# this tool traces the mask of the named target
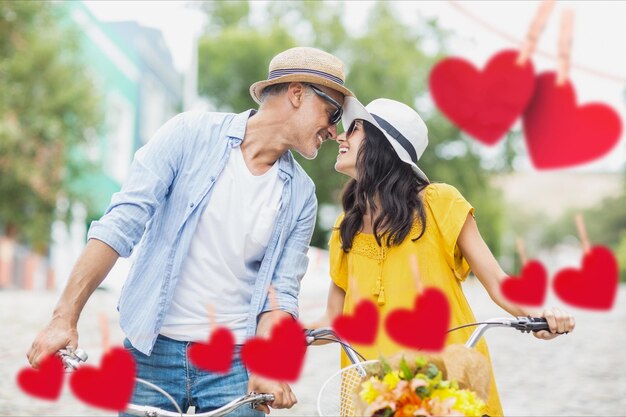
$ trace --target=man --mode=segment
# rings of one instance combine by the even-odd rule
[[[191,341],[207,340],[210,330],[207,306],[213,310],[214,323],[231,329],[239,346],[250,336],[269,336],[272,324],[285,317],[297,317],[297,300],[301,279],[309,262],[306,255],[315,223],[317,204],[313,183],[288,151],[293,150],[312,160],[325,140],[336,138],[336,124],[341,117],[344,96],[353,94],[343,86],[345,77],[341,60],[315,48],[298,47],[282,52],[270,61],[268,79],[251,85],[250,94],[260,105],[258,112],[251,110],[239,114],[186,112],[164,124],[148,143],[136,153],[129,175],[120,192],[114,195],[105,215],[91,226],[86,247],[78,260],[48,325],[39,333],[27,355],[32,366],[36,368],[44,357],[64,347],[78,345],[77,320],[89,297],[107,275],[119,256],[128,257],[139,242],[137,257],[127,279],[119,301],[120,325],[127,337],[125,346],[135,357],[139,377],[150,380],[168,391],[184,410],[192,404],[200,412],[215,408],[249,391],[274,393],[276,400],[269,404],[274,408],[290,408],[298,401],[289,386],[248,374],[240,362],[238,348],[230,374],[223,376],[189,368],[188,349]],[[163,396],[138,384],[132,402],[172,409]],[[268,298],[270,284],[276,293],[275,301]]]

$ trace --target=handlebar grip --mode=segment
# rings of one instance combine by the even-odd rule
[[[516,329],[523,332],[527,332],[527,333],[531,331],[535,332],[545,330],[549,330],[549,326],[545,318],[533,317],[518,317],[516,322],[511,325]]]
[[[69,347],[65,349],[61,349],[56,353],[61,359],[64,366],[65,370],[70,371],[74,371],[79,367],[81,362],[85,362],[88,358],[88,356],[86,352],[80,349],[75,350]]]
[[[543,330],[545,330],[549,331],[550,329],[548,324],[545,318],[540,318],[534,317],[536,318],[530,318],[530,320],[528,324],[527,323],[528,329],[529,330],[535,332]]]

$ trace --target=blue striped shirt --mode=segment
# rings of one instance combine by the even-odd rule
[[[174,294],[174,290],[195,229],[203,210],[210,201],[212,187],[227,162],[231,149],[241,144],[252,109],[240,114],[205,112],[188,112],[179,114],[162,126],[148,143],[136,152],[129,175],[120,192],[113,195],[110,205],[102,218],[91,225],[88,237],[102,241],[111,246],[121,257],[128,257],[137,245],[136,258],[122,290],[118,306],[121,327],[134,347],[145,354],[150,354]],[[270,283],[276,292],[279,308],[297,317],[300,281],[308,265],[307,252],[315,224],[317,205],[314,184],[290,153],[286,152],[278,161],[278,175],[284,183],[280,207],[264,258],[260,266],[251,301],[246,333],[249,338],[255,334],[259,314],[272,309],[268,294]]]

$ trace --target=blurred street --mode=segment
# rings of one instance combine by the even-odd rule
[[[614,310],[607,313],[593,313],[572,309],[577,319],[577,331],[549,343],[506,329],[495,329],[487,336],[493,360],[500,393],[506,415],[515,416],[585,416],[590,415],[613,416],[623,415],[626,404],[626,375],[622,369],[624,347],[626,343],[626,286],[621,285]],[[84,406],[74,398],[66,385],[60,402],[53,403],[30,398],[21,392],[14,381],[17,371],[27,365],[25,354],[37,332],[47,321],[58,296],[57,293],[44,292],[4,291],[0,294],[0,315],[2,334],[0,338],[0,416],[95,416],[114,415]],[[301,380],[293,387],[300,402],[291,410],[273,410],[271,415],[316,415],[316,403],[317,393],[325,380],[338,370],[338,347],[328,345],[309,349]],[[98,364],[101,351],[99,315],[104,312],[109,319],[112,345],[121,344],[123,337],[118,327],[115,307],[118,295],[112,291],[98,290],[87,305],[79,324],[80,344],[90,355],[89,363]],[[301,297],[302,321],[306,323],[318,319],[324,308],[328,281],[324,258],[314,251],[313,265],[303,282]],[[477,280],[470,280],[464,287],[478,320],[504,315],[490,301]],[[556,299],[550,299],[548,305],[560,305]]]

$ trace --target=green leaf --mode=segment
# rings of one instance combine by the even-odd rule
[[[387,407],[387,408],[382,409],[375,412],[372,416],[375,417],[393,417],[395,414],[395,410],[394,412],[391,408]]]
[[[415,393],[422,399],[426,397],[430,394],[430,390],[429,390],[428,386],[420,386],[415,389]]]
[[[392,368],[383,356],[381,356],[379,360],[380,360],[381,369],[383,374],[382,376],[381,374],[381,379],[387,374],[393,372],[393,370]]]
[[[437,377],[440,372],[438,368],[435,364],[431,363],[430,363],[427,368],[426,375],[429,379],[433,379]]]
[[[413,377],[413,373],[410,369],[404,357],[403,357],[400,362],[400,369],[402,378],[408,381],[410,381]]]
[[[415,363],[418,368],[419,369],[423,368],[427,363],[427,362],[424,356],[419,356],[415,358]]]

